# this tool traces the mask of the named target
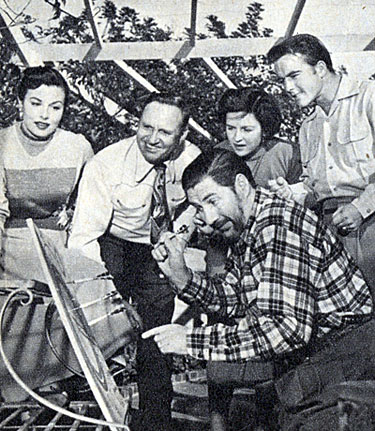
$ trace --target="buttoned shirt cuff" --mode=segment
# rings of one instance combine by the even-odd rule
[[[368,205],[371,203],[366,201],[364,202],[359,198],[355,198],[351,203],[360,213],[364,219],[368,217],[374,213],[375,212],[375,208],[371,205]]]
[[[204,360],[210,360],[210,356],[209,339],[210,341],[212,327],[208,326],[206,327],[199,327],[191,328],[188,332],[186,336],[187,346],[187,351],[189,355],[197,359]]]

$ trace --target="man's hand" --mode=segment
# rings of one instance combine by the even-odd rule
[[[184,252],[186,245],[186,241],[171,232],[167,232],[162,234],[159,241],[155,246],[152,255],[157,262],[160,268],[170,281],[179,288],[183,288],[188,282],[190,278],[190,274],[185,262],[184,256]]]
[[[286,180],[282,177],[279,177],[275,180],[269,180],[268,183],[269,186],[271,191],[276,193],[279,197],[286,199],[291,199],[292,197],[292,192],[291,188]]]
[[[350,203],[338,208],[335,212],[332,217],[332,222],[337,228],[349,233],[350,232],[359,228],[363,221],[363,217],[356,207]]]
[[[165,325],[153,328],[147,331],[142,334],[142,338],[146,339],[154,336],[154,340],[162,353],[173,353],[177,354],[186,355],[187,353],[187,344],[186,339],[187,329],[185,326],[174,324]]]

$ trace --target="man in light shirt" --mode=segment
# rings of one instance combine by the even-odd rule
[[[201,152],[196,146],[185,141],[188,130],[189,113],[186,105],[180,97],[155,93],[150,96],[144,107],[136,135],[107,147],[92,158],[85,167],[79,189],[71,234],[68,247],[80,249],[86,256],[99,261],[103,260],[113,277],[116,287],[125,298],[131,297],[146,329],[171,322],[174,306],[174,294],[168,282],[151,256],[152,247],[150,237],[153,187],[157,174],[157,167],[163,164],[165,169],[165,187],[169,214],[176,230],[182,224],[188,224],[192,218],[192,211],[187,210],[176,220],[179,210],[185,201],[185,195],[181,185],[181,179],[184,168]],[[172,397],[171,368],[170,358],[163,356],[153,341],[139,340],[137,348],[137,368],[141,415],[138,424],[132,424],[132,430],[167,431],[171,429],[171,415],[170,406]]]
[[[330,55],[324,45],[315,37],[306,33],[289,38],[274,46],[268,53],[269,61],[273,63],[276,72],[286,91],[290,93],[300,107],[315,105],[314,111],[303,123],[300,130],[299,140],[303,172],[300,184],[289,186],[283,178],[271,182],[272,189],[284,197],[290,197],[311,207],[333,228],[340,237],[348,251],[356,261],[363,273],[375,298],[375,279],[372,274],[375,263],[375,221],[375,86],[373,82],[356,81],[334,71]]]

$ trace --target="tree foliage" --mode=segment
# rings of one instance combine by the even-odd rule
[[[72,61],[55,65],[68,76],[74,88],[69,109],[64,119],[63,127],[85,135],[92,143],[96,151],[135,132],[139,110],[139,102],[149,92],[125,74],[116,62],[81,62]],[[225,90],[225,85],[218,79],[201,59],[183,59],[170,61],[156,60],[126,62],[160,91],[170,91],[183,95],[190,101],[193,108],[193,118],[211,134],[215,143],[223,138],[224,130],[217,117],[216,110],[217,102]],[[127,7],[119,7],[111,0],[98,3],[94,1],[97,24],[104,42],[167,41],[175,38],[170,28],[163,28],[151,17],[143,17],[134,9]],[[264,89],[278,95],[284,117],[284,121],[281,135],[293,141],[301,120],[301,112],[287,97],[273,78],[273,74],[266,62],[264,56],[251,56],[247,58],[237,57],[214,58],[215,63],[223,70],[236,86],[249,86]],[[55,24],[46,29],[39,27],[31,29],[26,23],[23,28],[24,33],[29,39],[39,40],[45,38],[52,43],[83,43],[92,42],[93,38],[86,11],[76,18],[64,10],[71,0],[44,0],[53,7]],[[248,5],[243,21],[238,23],[237,28],[228,34],[226,28],[226,24],[213,14],[206,17],[206,32],[196,35],[197,38],[239,38],[268,37],[272,35],[272,30],[261,26],[263,7],[259,2],[253,2]],[[2,41],[1,52],[6,51],[9,55],[1,57],[6,60],[1,63],[0,74],[2,97],[0,108],[5,114],[1,126],[9,125],[16,117],[15,87],[20,74],[18,68],[9,63],[12,49]],[[119,122],[115,115],[107,113],[104,102],[105,97],[109,97],[127,112],[124,122]],[[213,144],[191,129],[188,139],[204,148]],[[91,100],[88,102],[82,88],[89,94]],[[184,37],[188,37],[190,29],[186,29]]]

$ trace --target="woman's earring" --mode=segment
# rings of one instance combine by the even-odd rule
[[[18,110],[18,121],[23,121],[24,115],[23,109],[22,105],[19,105],[17,106]]]

